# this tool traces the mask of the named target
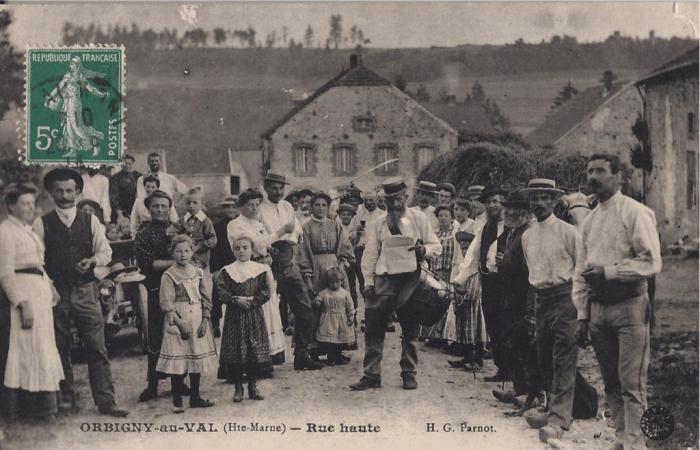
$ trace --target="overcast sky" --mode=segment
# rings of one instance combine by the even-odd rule
[[[150,27],[158,31],[165,27],[176,27],[182,33],[197,26],[210,30],[221,25],[228,30],[252,26],[258,31],[258,40],[264,41],[266,34],[276,30],[279,37],[285,25],[291,38],[301,39],[308,24],[312,25],[317,41],[328,37],[330,14],[341,14],[345,31],[355,23],[372,42],[371,47],[407,47],[450,46],[462,44],[504,44],[522,37],[528,42],[537,42],[557,34],[575,36],[581,41],[602,40],[616,29],[627,35],[644,37],[652,29],[660,36],[697,37],[698,2],[679,4],[680,12],[693,19],[683,19],[674,14],[672,2],[585,3],[581,2],[559,3],[348,3],[269,3],[205,4],[198,7],[195,26],[182,19],[176,3],[139,5],[129,4],[110,5],[100,4],[36,5],[19,4],[0,7],[11,9],[14,21],[10,28],[11,41],[22,49],[28,43],[60,43],[62,25],[67,21],[83,25],[94,23],[104,25],[137,23],[142,29]]]

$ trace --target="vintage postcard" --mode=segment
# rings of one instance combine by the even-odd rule
[[[419,449],[698,450],[699,206],[698,2],[438,2],[6,2],[0,7],[0,449]]]

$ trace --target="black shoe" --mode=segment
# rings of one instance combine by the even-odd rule
[[[462,368],[465,366],[466,362],[464,359],[459,359],[461,360],[449,360],[447,361],[449,366],[453,368]]]
[[[501,402],[506,403],[513,403],[513,402],[517,397],[513,391],[492,390],[492,395]]]
[[[357,342],[355,342],[353,343],[348,345],[346,349],[349,351],[351,351],[358,350],[358,346]]]
[[[320,362],[313,361],[309,355],[305,354],[306,355],[295,355],[294,364],[294,370],[302,370],[306,369],[311,370],[319,370],[323,368],[324,364]]]
[[[129,412],[128,410],[119,408],[116,404],[109,405],[111,406],[98,407],[98,412],[102,415],[106,415],[119,418],[128,416]]]
[[[328,366],[335,366],[337,363],[335,359],[328,359],[325,361],[325,365]]]
[[[248,384],[248,393],[249,399],[256,400],[264,400],[264,396],[260,394],[254,381]]]
[[[417,387],[417,383],[415,375],[410,373],[404,373],[400,376],[402,376],[403,382],[403,389],[410,390],[416,389]]]
[[[242,401],[243,397],[243,388],[242,384],[237,384],[235,390],[233,398],[233,402],[237,403]]]
[[[381,388],[381,380],[373,380],[363,376],[359,382],[349,386],[351,390],[358,391],[364,391],[362,390]]]
[[[206,408],[211,407],[215,405],[215,403],[203,398],[199,397],[191,397],[189,401],[189,404],[191,408]]]
[[[138,400],[140,402],[146,402],[157,398],[158,395],[157,388],[153,388],[149,386],[145,390],[140,393]]]

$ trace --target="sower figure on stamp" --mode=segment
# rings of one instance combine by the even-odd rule
[[[364,375],[359,382],[349,386],[354,390],[362,390],[381,387],[381,362],[383,355],[386,328],[391,312],[403,306],[415,289],[419,274],[416,270],[402,273],[395,265],[397,261],[388,254],[392,252],[387,244],[404,237],[412,240],[415,250],[415,258],[421,261],[427,257],[434,257],[440,254],[441,250],[440,242],[430,226],[429,220],[424,213],[411,208],[406,208],[407,195],[405,182],[401,177],[394,177],[383,183],[387,208],[387,215],[378,219],[374,225],[374,231],[369,235],[362,262],[362,268],[366,286],[364,291],[366,328],[365,335]],[[419,335],[419,323],[398,316],[402,331],[401,372],[404,390],[417,388],[416,376],[417,356],[416,348],[413,342]]]
[[[647,373],[650,355],[650,325],[651,309],[648,293],[647,278],[659,273],[662,265],[659,240],[654,212],[645,206],[620,192],[620,161],[615,155],[597,154],[591,157],[587,166],[588,185],[598,197],[599,205],[583,220],[582,231],[584,264],[577,273],[574,291],[581,292],[577,305],[578,328],[575,336],[580,346],[586,346],[589,329],[592,342],[603,378],[607,400],[615,421],[616,437],[615,450],[642,449],[646,447],[640,424],[641,417],[647,406]]]
[[[546,416],[528,416],[530,425],[540,429],[540,439],[544,441],[552,437],[559,438],[570,426],[573,419],[574,396],[576,383],[576,368],[578,352],[575,339],[576,325],[576,304],[579,294],[571,289],[574,272],[582,262],[582,247],[580,234],[575,227],[557,218],[553,213],[557,198],[563,191],[557,189],[554,181],[546,179],[532,179],[522,193],[529,196],[531,208],[537,220],[523,235],[522,244],[529,271],[529,281],[535,292],[535,311],[538,354],[544,385],[550,395],[549,410]]]
[[[283,200],[285,186],[289,183],[283,175],[268,172],[264,179],[264,187],[267,197],[260,206],[260,219],[269,235],[279,236],[271,245],[270,253],[272,257],[272,270],[278,285],[278,290],[292,310],[296,320],[294,334],[295,351],[294,366],[296,370],[310,369],[317,370],[322,368],[323,364],[312,360],[309,354],[307,346],[314,342],[313,315],[311,304],[299,267],[294,260],[295,250],[302,232],[301,227],[291,204]]]
[[[44,179],[44,185],[56,204],[56,209],[35,221],[34,230],[45,242],[45,270],[53,281],[61,299],[54,308],[54,324],[57,344],[65,374],[65,379],[61,386],[64,401],[68,402],[73,409],[76,403],[71,362],[71,320],[73,321],[85,346],[91,390],[100,414],[122,417],[128,415],[128,411],[117,407],[110,366],[105,345],[103,316],[96,294],[97,287],[92,269],[97,265],[106,266],[111,260],[111,249],[97,218],[77,211],[75,204],[84,183],[79,173],[71,169],[59,168],[48,172]]]

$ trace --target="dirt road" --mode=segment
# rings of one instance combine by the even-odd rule
[[[182,415],[172,415],[168,381],[161,382],[162,395],[157,400],[142,404],[136,400],[145,383],[146,356],[130,351],[138,349],[134,335],[123,336],[111,359],[119,403],[132,411],[127,420],[113,420],[97,415],[90,395],[86,364],[76,364],[75,377],[78,383],[80,413],[70,415],[60,415],[55,425],[19,425],[6,430],[6,439],[0,443],[0,449],[129,448],[192,448],[214,443],[229,446],[250,445],[256,448],[353,448],[369,446],[373,448],[400,448],[525,449],[551,448],[538,441],[536,430],[529,429],[523,419],[506,417],[503,413],[514,408],[497,402],[490,392],[501,384],[483,382],[482,378],[495,372],[492,362],[487,360],[484,370],[474,375],[461,369],[452,369],[447,364],[448,355],[419,343],[419,388],[415,391],[403,391],[399,374],[400,341],[398,332],[387,334],[383,372],[383,388],[356,393],[347,388],[361,376],[362,340],[360,336],[360,350],[352,352],[352,363],[346,366],[328,367],[320,371],[296,372],[291,367],[291,347],[287,353],[288,362],[275,370],[275,378],[259,382],[260,390],[267,398],[260,402],[247,400],[235,405],[231,402],[233,387],[216,380],[213,374],[206,375],[202,382],[203,396],[217,402],[215,407],[203,410],[188,410]],[[674,323],[697,333],[697,285],[679,290],[679,281],[685,287],[693,277],[697,280],[697,262],[672,263],[659,282],[661,305],[668,304],[660,315],[666,325],[658,328],[666,334]],[[614,433],[603,418],[575,422],[572,429],[561,442],[562,448],[594,450],[611,448]],[[589,349],[579,353],[579,366],[601,395],[600,410],[604,410],[603,390],[593,352]],[[259,426],[284,427],[284,431],[249,431],[254,422]],[[367,430],[354,432],[340,431],[341,424]],[[310,432],[310,423],[317,430],[333,425],[331,432]],[[247,427],[246,431],[230,431],[231,423]],[[180,426],[177,432],[160,431],[159,427]],[[189,428],[218,431],[187,432]],[[663,355],[652,354],[652,365]],[[693,350],[697,367],[697,339]],[[142,428],[140,433],[133,431],[138,425]],[[434,424],[434,432],[428,431],[430,424]],[[147,425],[154,431],[145,432]],[[666,448],[663,444],[651,448]]]

